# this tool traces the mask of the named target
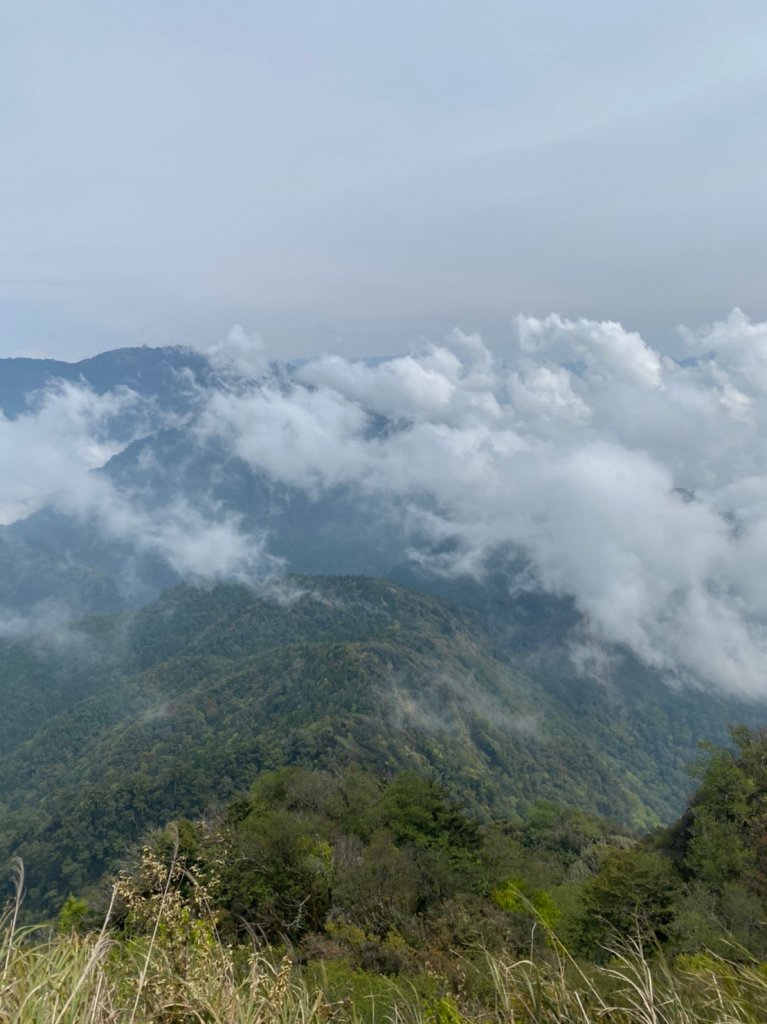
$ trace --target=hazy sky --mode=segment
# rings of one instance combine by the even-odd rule
[[[271,353],[287,357],[331,349],[345,354],[402,351],[418,336],[440,337],[454,325],[500,337],[518,312],[616,319],[669,349],[677,323],[700,324],[740,306],[757,319],[767,319],[767,4],[755,2],[564,0],[428,0],[260,2],[5,0],[0,12],[0,354],[47,354],[70,358],[121,345],[215,341],[236,322],[265,336]]]

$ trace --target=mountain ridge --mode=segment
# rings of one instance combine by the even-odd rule
[[[492,619],[387,581],[359,577],[295,576],[260,594],[233,584],[205,590],[179,586],[142,611],[86,620],[74,635],[71,673],[60,675],[62,701],[0,761],[0,774],[7,780],[0,805],[0,849],[23,856],[28,866],[31,905],[48,906],[91,884],[149,829],[181,814],[193,817],[239,794],[261,771],[286,765],[338,768],[359,765],[381,773],[415,769],[440,778],[479,817],[519,817],[528,803],[542,797],[613,817],[640,829],[671,818],[684,799],[681,780],[698,738],[722,739],[722,710],[745,711],[734,702],[703,706],[664,687],[639,697],[631,673],[608,688],[560,668],[536,675],[527,655],[493,632]],[[16,640],[16,671],[0,675],[0,694],[9,708],[29,701],[30,673],[23,672],[23,644]],[[66,689],[73,678],[82,688],[77,696]],[[693,735],[683,739],[680,724],[685,720]]]

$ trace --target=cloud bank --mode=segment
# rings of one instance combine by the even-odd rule
[[[500,547],[511,545],[527,555],[536,585],[552,593],[573,595],[597,638],[630,646],[645,662],[683,678],[699,679],[733,691],[767,694],[767,481],[764,439],[767,434],[767,324],[753,323],[737,309],[723,322],[683,336],[689,357],[680,364],[658,353],[637,334],[611,322],[522,317],[516,320],[512,348],[501,360],[476,336],[455,332],[442,344],[376,365],[327,355],[303,365],[291,387],[266,384],[211,393],[196,429],[201,439],[214,437],[254,468],[281,482],[318,494],[343,484],[386,507],[395,498],[414,531],[453,545],[437,566],[443,571],[479,573]]]
[[[594,640],[625,644],[648,664],[683,681],[697,681],[740,694],[767,695],[767,329],[739,312],[700,331],[683,331],[687,357],[680,363],[655,350],[639,335],[613,322],[519,317],[503,354],[491,351],[479,336],[455,331],[442,343],[377,363],[326,355],[271,376],[262,342],[237,328],[209,353],[216,375],[184,428],[188,442],[197,452],[216,451],[223,463],[234,457],[262,477],[317,499],[340,488],[358,497],[365,516],[377,508],[383,521],[397,517],[409,557],[439,572],[480,576],[500,551],[515,550],[525,557],[528,585],[575,598]],[[128,391],[97,396],[86,389],[64,385],[42,394],[28,415],[0,423],[0,465],[5,481],[0,513],[7,523],[46,501],[104,534],[163,560],[183,578],[261,580],[278,572],[281,564],[268,549],[268,523],[252,523],[251,510],[181,491],[159,504],[93,470],[111,455],[110,421],[139,400]]]

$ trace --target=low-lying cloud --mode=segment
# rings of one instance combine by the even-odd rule
[[[476,336],[455,332],[442,344],[376,365],[327,355],[305,364],[290,387],[267,384],[212,393],[196,429],[201,437],[223,438],[233,453],[274,479],[316,493],[345,484],[385,504],[395,497],[422,534],[454,542],[447,566],[442,552],[438,568],[478,574],[498,547],[512,545],[528,555],[537,584],[552,593],[573,595],[596,638],[626,644],[650,665],[737,691],[767,694],[767,479],[763,438],[767,435],[767,324],[753,324],[738,310],[725,321],[684,337],[689,357],[681,364],[662,355],[620,324],[520,317],[516,322],[512,350],[501,360]]]
[[[116,487],[105,477],[91,476],[77,487],[63,490],[56,496],[55,507],[96,530],[103,536],[122,543],[129,543],[136,552],[159,557],[180,577],[193,582],[229,580],[248,583],[267,579],[282,569],[282,561],[266,551],[266,537],[244,529],[240,516],[212,503],[200,508],[181,495],[171,502],[157,507],[146,507],[132,495]]]
[[[177,415],[160,413],[153,404],[125,387],[99,395],[84,384],[55,381],[46,388],[29,396],[29,411],[11,420],[0,415],[0,470],[4,484],[0,492],[0,524],[8,525],[46,506],[73,518],[94,534],[130,546],[136,553],[159,557],[181,578],[203,581],[230,579],[248,582],[268,578],[281,569],[281,561],[265,551],[265,538],[243,529],[239,516],[216,502],[194,503],[181,493],[158,508],[141,500],[142,496],[115,485],[106,474],[94,473],[135,439],[164,427],[179,427]],[[32,616],[3,610],[0,635],[28,631],[32,622],[47,628],[54,609],[57,622],[67,615],[64,606],[44,601]],[[125,415],[129,413],[133,432],[118,442],[113,439],[115,423],[122,418],[120,434],[125,434]],[[128,561],[120,584],[126,588],[133,567]]]
[[[110,425],[126,411],[135,409],[140,400],[134,392],[126,389],[99,395],[85,386],[62,381],[33,396],[28,411],[14,419],[8,419],[0,413],[0,467],[3,483],[0,489],[0,524],[8,524],[36,510],[53,494],[102,465],[126,444],[112,440]]]
[[[184,430],[196,449],[222,451],[279,485],[302,489],[313,499],[342,486],[385,516],[398,515],[412,558],[440,572],[482,574],[500,549],[524,553],[531,585],[575,599],[594,640],[625,644],[646,662],[679,678],[703,681],[736,693],[767,695],[767,346],[767,327],[738,312],[704,330],[682,332],[687,358],[675,362],[617,323],[520,316],[501,357],[478,336],[454,331],[443,343],[375,364],[327,355],[271,377],[262,342],[237,328],[210,353],[218,382],[201,392],[199,408]],[[26,514],[55,493],[56,507],[112,537],[165,560],[180,576],[197,579],[264,579],[281,567],[269,550],[267,524],[246,525],[243,511],[181,492],[157,507],[92,470],[113,453],[108,422],[137,397],[125,392],[97,396],[85,389],[63,385],[45,393],[27,415],[0,423],[0,459],[5,482],[0,510],[4,522]]]

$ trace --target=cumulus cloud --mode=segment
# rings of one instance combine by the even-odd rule
[[[250,465],[264,470],[276,479],[312,490],[355,479],[363,472],[369,457],[364,437],[367,416],[363,409],[334,390],[297,387],[287,392],[275,386],[262,388],[257,391],[213,391],[195,430],[200,440],[214,435],[223,437],[233,452]]]
[[[753,323],[737,310],[728,320],[684,338],[693,358],[679,365],[618,324],[550,317],[517,319],[510,358],[496,359],[479,337],[455,332],[445,343],[375,365],[328,356],[308,362],[289,386],[267,384],[212,393],[197,428],[200,437],[221,437],[238,456],[273,479],[317,493],[344,484],[385,505],[395,498],[414,534],[453,542],[447,555],[441,550],[439,569],[478,573],[499,547],[511,545],[526,554],[537,584],[550,592],[574,596],[595,638],[626,644],[645,661],[678,676],[704,680],[738,692],[767,694],[763,667],[767,653],[767,481],[763,440],[767,426],[767,325]],[[431,554],[415,547],[412,556],[425,560]]]
[[[345,398],[357,401],[365,410],[375,412],[395,420],[406,419],[418,421],[463,422],[473,408],[481,414],[499,412],[493,392],[494,377],[492,355],[478,335],[466,335],[456,329],[441,346],[430,345],[422,353],[393,358],[374,365],[361,361],[351,362],[336,356],[325,356],[309,362],[296,374],[301,382],[343,394]]]
[[[725,379],[729,380],[747,395],[759,394],[764,395],[767,390],[767,323],[751,321],[742,310],[735,308],[726,320],[720,321],[696,331],[682,328],[681,332],[690,356],[709,361],[713,369],[721,368],[726,375]]]
[[[574,321],[552,314],[543,319],[520,316],[516,322],[517,341],[520,352],[538,358],[543,356],[564,361],[580,360],[593,385],[613,386],[618,382],[626,382],[640,388],[656,388],[661,386],[662,361],[658,354],[649,347],[636,332],[628,332],[617,322],[600,322],[583,319]]]

